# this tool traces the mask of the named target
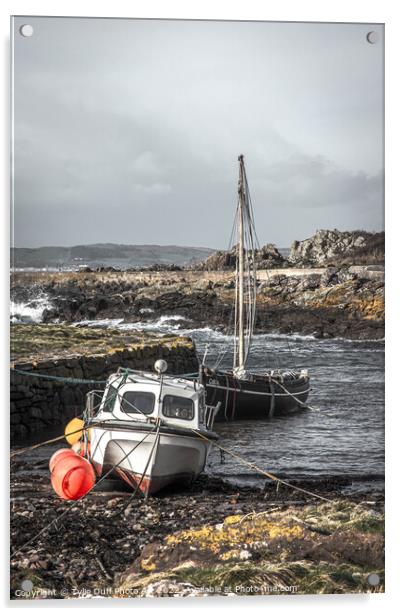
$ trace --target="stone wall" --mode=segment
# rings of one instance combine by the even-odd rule
[[[131,349],[121,349],[105,354],[85,355],[57,359],[50,361],[37,361],[30,363],[14,363],[10,374],[11,386],[10,436],[12,442],[21,442],[36,433],[43,433],[52,427],[64,428],[65,423],[71,418],[82,413],[85,405],[85,397],[87,392],[93,389],[101,389],[103,385],[89,384],[70,384],[65,382],[18,374],[15,370],[21,370],[65,378],[105,380],[121,366],[133,369],[153,370],[154,362],[159,358],[164,358],[168,363],[168,372],[172,374],[183,374],[198,371],[198,362],[194,345],[187,342],[184,344],[154,344]]]

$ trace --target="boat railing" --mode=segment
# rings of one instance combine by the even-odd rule
[[[212,430],[215,418],[218,412],[222,402],[218,402],[218,404],[214,406],[206,405],[205,414],[205,425],[207,429]]]
[[[104,390],[92,390],[87,393],[86,398],[86,405],[84,415],[86,419],[90,419],[94,417],[94,416],[99,410],[100,405],[104,394]]]

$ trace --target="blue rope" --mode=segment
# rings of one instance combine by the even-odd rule
[[[35,378],[41,378],[49,380],[74,384],[106,384],[108,380],[93,380],[74,378],[55,376],[49,375],[12,368],[11,367],[11,371],[24,376],[29,376]],[[188,373],[186,374],[172,375],[174,376],[184,378],[195,378],[197,375],[197,373]],[[126,369],[126,374],[133,371]]]
[[[13,368],[11,368],[11,371],[21,375],[39,378],[74,384],[104,384],[108,381],[104,380],[93,380],[74,378],[55,376],[32,372],[27,371]]]

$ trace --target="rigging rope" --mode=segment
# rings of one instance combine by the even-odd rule
[[[216,442],[209,439],[201,433],[191,427],[191,430],[199,435],[199,437],[209,442],[225,453],[236,459],[244,465],[254,470],[279,484],[283,484],[292,489],[309,495],[324,501],[329,502],[333,502],[329,499],[320,495],[300,487],[292,484],[278,477],[272,473],[263,469],[262,469],[252,462],[248,462],[245,458],[226,448]]]
[[[156,428],[156,425],[155,428],[144,436],[144,438],[135,445],[118,463],[114,464],[112,468],[103,476],[99,480],[88,492],[78,499],[68,504],[68,508],[59,516],[50,522],[28,541],[18,548],[12,553],[10,558],[13,558],[16,554],[20,553],[23,549],[29,545],[38,538],[49,528],[55,523],[59,521],[71,510],[73,506],[80,502],[90,493],[103,481],[131,454],[149,435],[153,433]]]

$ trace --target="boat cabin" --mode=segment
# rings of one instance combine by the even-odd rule
[[[114,421],[141,423],[155,423],[159,417],[164,425],[173,424],[177,427],[197,429],[211,429],[213,424],[215,407],[206,406],[205,397],[205,388],[201,385],[188,379],[176,378],[169,376],[158,377],[154,373],[134,372],[127,374],[123,372],[112,374],[109,378],[98,411],[95,415],[97,421]]]

